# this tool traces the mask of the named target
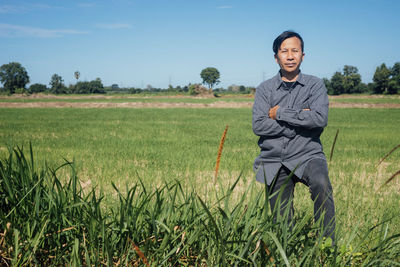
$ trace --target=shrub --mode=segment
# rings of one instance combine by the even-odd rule
[[[103,85],[100,79],[98,78],[95,80],[89,81],[91,82],[85,81],[77,82],[77,83],[74,88],[73,93],[82,94],[101,93],[105,93],[105,90]]]
[[[15,89],[14,93],[17,94],[25,94],[29,92],[24,88],[15,88]]]
[[[208,94],[209,92],[209,90],[200,84],[190,84],[188,90],[188,94],[191,95],[201,95]]]
[[[38,93],[47,91],[47,86],[45,84],[35,83],[36,84],[32,84],[29,88],[29,92],[32,93]]]

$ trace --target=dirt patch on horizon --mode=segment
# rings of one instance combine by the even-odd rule
[[[121,95],[106,95],[102,94],[96,95],[59,95],[45,94],[40,93],[34,94],[29,95],[23,94],[14,94],[11,96],[4,95],[0,95],[0,99],[108,99],[122,99],[120,98],[129,99],[151,99],[149,98],[158,99],[166,98],[169,99],[180,99],[178,98],[186,99],[190,98],[195,99],[216,99],[221,98],[219,99],[228,98],[254,98],[254,95],[250,94],[222,96],[216,96],[212,94],[200,94],[195,96],[183,95],[125,95],[119,96]]]
[[[254,102],[232,102],[218,101],[213,103],[187,103],[183,102],[179,103],[159,102],[152,102],[150,103],[138,102],[112,103],[108,102],[0,102],[0,108],[251,108]],[[400,103],[334,103],[330,103],[330,108],[400,108]]]
[[[334,102],[329,104],[330,108],[400,108],[400,103],[348,103]]]
[[[398,95],[357,95],[347,94],[343,94],[341,95],[330,95],[329,98],[336,99],[379,99],[386,98],[395,99],[399,99],[400,101],[400,96]]]
[[[231,102],[220,101],[212,103],[186,103],[154,102],[149,103],[141,102],[109,103],[111,102],[30,102],[26,103],[10,102],[6,102],[0,103],[0,107],[9,108],[247,108],[252,107],[253,102]]]

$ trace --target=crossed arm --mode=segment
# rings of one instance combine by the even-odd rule
[[[256,135],[263,136],[280,136],[293,137],[295,134],[295,129],[299,127],[307,129],[318,128],[323,128],[327,125],[328,115],[328,110],[329,102],[325,87],[322,81],[321,81],[312,86],[309,101],[309,108],[298,109],[275,106],[271,106],[265,93],[263,90],[257,90],[253,110],[253,130]]]
[[[252,127],[255,134],[259,136],[277,137],[284,136],[290,138],[296,135],[295,134],[294,127],[290,127],[287,123],[275,120],[270,117],[267,112],[271,107],[268,97],[262,89],[258,88],[256,91],[256,94],[252,112],[253,114]]]
[[[321,80],[315,84],[311,87],[308,101],[309,105],[307,108],[301,109],[288,108],[276,106],[273,107],[269,110],[270,118],[279,121],[283,121],[293,126],[308,129],[318,128],[322,128],[326,127],[328,120],[328,116],[329,102],[326,88],[322,80]]]

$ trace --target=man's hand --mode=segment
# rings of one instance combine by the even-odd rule
[[[277,112],[277,111],[279,107],[277,104],[275,107],[274,105],[274,107],[270,109],[268,114],[271,119],[276,120]]]

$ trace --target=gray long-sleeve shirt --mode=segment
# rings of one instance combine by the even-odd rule
[[[326,160],[320,140],[320,136],[328,120],[328,109],[329,103],[326,89],[323,81],[315,76],[307,75],[300,72],[298,77],[291,89],[287,88],[283,82],[279,73],[270,79],[263,82],[257,87],[253,109],[252,129],[255,134],[260,137],[258,143],[261,150],[260,155],[255,159],[254,166],[257,181],[270,185],[279,169],[282,165],[293,171],[294,169],[297,177],[302,178],[305,167],[310,159],[321,158]],[[276,120],[271,119],[268,114],[270,108],[279,105],[277,112]]]

